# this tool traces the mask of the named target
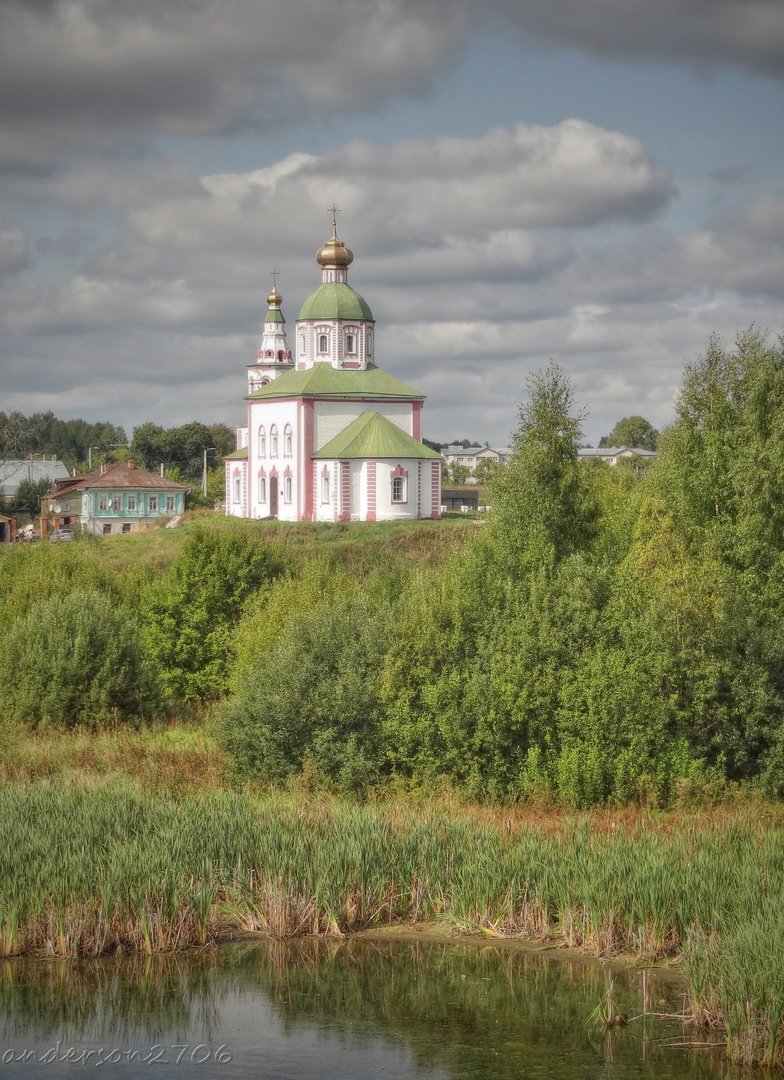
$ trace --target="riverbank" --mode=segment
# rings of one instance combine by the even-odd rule
[[[542,944],[560,943],[598,957],[630,956],[641,962],[675,961],[682,965],[696,1022],[725,1025],[729,1055],[735,1060],[783,1066],[784,936],[780,899],[784,892],[784,828],[776,808],[676,816],[641,812],[572,816],[530,811],[394,799],[369,806],[308,794],[185,790],[176,795],[97,781],[89,788],[41,782],[6,785],[0,796],[0,832],[6,839],[0,861],[0,955],[96,956],[114,951],[155,952],[208,944],[230,928],[282,937],[313,934],[340,935],[374,927],[430,921],[478,930],[488,940],[514,937]]]

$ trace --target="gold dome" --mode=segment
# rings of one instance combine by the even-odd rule
[[[269,306],[277,306],[279,307],[282,302],[282,296],[275,286],[273,289],[269,294],[267,298],[267,302]]]
[[[337,236],[335,223],[333,221],[332,236],[315,254],[316,260],[322,268],[340,268],[349,266],[353,260],[353,254]]]

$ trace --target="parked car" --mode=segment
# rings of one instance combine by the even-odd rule
[[[69,526],[64,526],[60,528],[53,530],[49,536],[50,542],[61,542],[73,540],[74,536],[72,528]]]

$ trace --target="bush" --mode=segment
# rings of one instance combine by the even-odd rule
[[[4,697],[4,715],[8,720],[39,728],[49,724],[65,727],[80,725],[92,728],[119,719],[137,719],[149,714],[156,704],[155,686],[145,665],[138,628],[128,613],[106,596],[95,591],[77,590],[63,597],[50,597],[40,601],[14,622],[0,644],[0,684],[7,688]]]
[[[237,774],[266,782],[284,779],[301,770],[330,780],[345,791],[358,791],[374,781],[381,766],[380,731],[381,710],[378,677],[387,645],[389,614],[386,602],[350,591],[340,596],[329,596],[318,604],[293,610],[275,640],[259,647],[252,679],[234,680],[235,693],[223,708],[215,730],[219,741],[231,756]]]
[[[144,638],[148,653],[157,668],[166,699],[187,702],[216,697],[226,690],[235,630],[247,601],[283,569],[283,560],[274,548],[260,542],[257,535],[239,523],[219,529],[199,528],[190,535],[166,575],[148,588],[142,604]]]

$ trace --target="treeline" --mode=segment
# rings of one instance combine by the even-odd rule
[[[784,793],[784,663],[780,632],[784,610],[784,342],[770,344],[750,330],[731,351],[711,339],[704,358],[686,370],[674,425],[661,437],[659,461],[645,472],[578,461],[581,429],[570,385],[554,365],[531,378],[529,401],[521,407],[512,461],[494,477],[491,518],[470,543],[436,565],[409,567],[400,558],[357,573],[348,559],[331,554],[302,556],[261,538],[275,536],[274,527],[239,521],[193,531],[170,568],[146,580],[102,568],[85,544],[55,553],[14,552],[0,562],[0,616],[7,631],[0,646],[0,680],[32,687],[12,696],[5,715],[25,724],[92,724],[210,705],[210,722],[239,779],[278,784],[297,774],[355,793],[384,784],[456,788],[477,798],[548,800],[571,808],[634,801],[663,806],[744,782],[777,797]],[[84,619],[76,639],[62,629]],[[77,663],[74,640],[85,648]],[[73,697],[62,691],[70,677]]]
[[[109,449],[115,446],[127,444],[128,440],[124,429],[108,422],[90,423],[81,419],[61,420],[50,411],[27,416],[17,411],[6,413],[0,410],[0,462],[10,459],[22,459],[32,454],[57,457],[69,467],[75,467],[88,460],[91,447]]]
[[[205,450],[209,470],[219,470],[222,476],[222,457],[236,448],[233,429],[222,423],[207,425],[196,421],[168,429],[150,422],[135,427],[130,442],[123,428],[107,422],[89,423],[81,419],[60,420],[50,411],[26,416],[20,412],[0,413],[0,479],[3,461],[21,459],[31,455],[55,456],[70,468],[83,472],[88,466],[123,460],[131,457],[146,468],[157,471],[161,466],[175,478],[197,484],[202,478]]]

